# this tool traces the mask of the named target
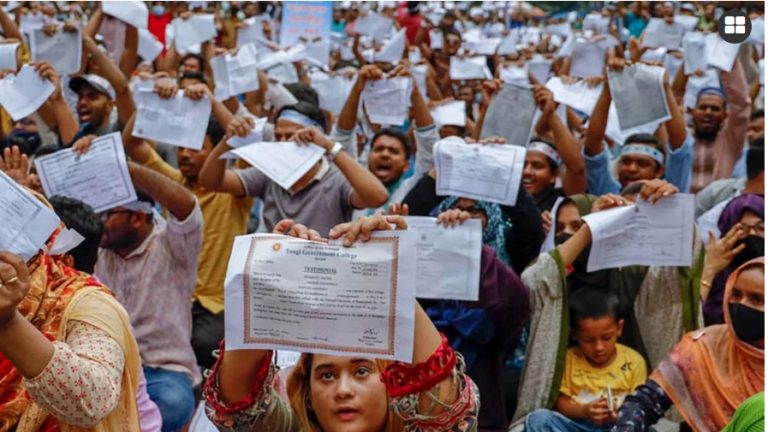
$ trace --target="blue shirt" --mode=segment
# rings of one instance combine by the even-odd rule
[[[621,194],[622,187],[618,180],[612,174],[610,166],[611,162],[610,151],[607,147],[604,151],[594,156],[587,156],[582,148],[583,156],[587,173],[588,191],[591,195],[599,196],[610,193]],[[674,151],[668,150],[666,165],[666,172],[663,178],[676,186],[681,193],[689,193],[693,162],[693,144],[694,140],[691,135],[687,135],[686,139],[681,147]]]
[[[635,15],[631,10],[626,16],[625,22],[626,26],[629,31],[630,35],[638,39],[642,33],[647,25],[647,20],[640,16]]]
[[[733,178],[746,178],[747,174],[746,159],[749,148],[746,145],[741,156],[736,163],[733,170]]]

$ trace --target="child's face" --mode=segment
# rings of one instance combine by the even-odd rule
[[[612,315],[595,319],[591,318],[583,319],[579,320],[579,327],[575,332],[578,344],[581,351],[589,361],[592,366],[599,368],[609,366],[615,360],[617,339],[622,333],[624,322],[623,320],[617,320]]]

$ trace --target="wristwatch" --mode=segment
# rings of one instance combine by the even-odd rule
[[[329,151],[327,155],[328,160],[332,163],[335,158],[341,151],[343,149],[343,145],[337,141]]]

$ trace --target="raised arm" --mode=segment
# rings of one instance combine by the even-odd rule
[[[383,73],[376,65],[367,65],[362,67],[358,73],[356,84],[353,87],[338,118],[337,127],[344,131],[354,131],[356,123],[358,109],[360,101],[360,97],[365,88],[365,85],[368,80],[378,80],[384,77]]]
[[[135,111],[135,107],[128,80],[118,66],[112,62],[106,54],[99,49],[93,38],[83,34],[83,42],[86,52],[91,55],[95,63],[99,66],[100,74],[111,83],[116,93],[116,102],[118,114],[118,120],[122,125],[126,124]]]
[[[5,11],[0,7],[0,28],[2,28],[6,39],[16,39],[24,44],[25,39],[22,35],[15,21],[9,17]]]
[[[199,100],[203,97],[207,97],[211,101],[212,109],[211,113],[225,130],[234,117],[230,110],[224,105],[224,103],[216,99],[211,89],[204,83],[190,85],[183,91],[186,97],[193,100]]]
[[[731,72],[727,72],[721,71],[721,78],[728,103],[728,121],[722,132],[726,134],[728,147],[720,151],[726,151],[731,153],[734,161],[738,159],[743,149],[743,145],[749,121],[751,102],[745,73],[738,56]]]
[[[120,61],[120,69],[126,77],[130,77],[138,62],[138,29],[130,25],[127,24],[125,34],[125,46]]]
[[[607,76],[607,72],[604,75],[604,86],[600,97],[594,108],[589,120],[589,124],[586,131],[585,146],[584,151],[587,156],[596,156],[603,152],[603,146],[602,142],[606,132],[609,111],[612,100]]]
[[[239,177],[234,171],[226,168],[226,160],[220,159],[220,156],[232,149],[227,143],[227,140],[234,135],[242,135],[253,127],[253,120],[241,117],[235,117],[230,123],[227,129],[225,136],[209,155],[205,163],[198,176],[198,180],[201,186],[209,190],[232,194],[238,196],[242,196],[246,195],[246,190]]]
[[[163,207],[168,209],[175,218],[181,221],[186,220],[196,206],[196,200],[193,194],[184,186],[180,183],[162,174],[133,162],[128,162],[128,170],[135,187],[148,195]]]
[[[77,120],[62,96],[61,83],[60,76],[49,62],[45,61],[39,61],[30,63],[40,75],[44,79],[48,79],[54,85],[56,89],[53,94],[49,97],[48,102],[41,110],[47,110],[49,115],[40,115],[44,117],[51,117],[54,119],[55,127],[59,135],[61,144],[68,144],[73,141],[79,129]]]
[[[566,196],[586,192],[587,190],[587,180],[585,164],[578,144],[566,125],[565,125],[557,114],[552,92],[543,85],[537,85],[533,87],[537,103],[542,111],[542,118],[546,119],[553,134],[555,146],[565,165],[565,176],[563,179],[563,189]]]
[[[670,147],[673,151],[681,147],[684,143],[688,134],[683,113],[680,109],[676,98],[669,83],[667,72],[664,72],[664,88],[668,105],[670,110],[671,118],[665,123],[668,140]],[[682,66],[680,69],[684,69]]]
[[[83,34],[91,38],[95,38],[100,28],[104,18],[104,14],[102,8],[101,2],[98,2],[95,10],[91,16],[83,30]]]

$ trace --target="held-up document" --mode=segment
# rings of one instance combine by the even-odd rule
[[[21,44],[17,42],[15,43],[10,43],[0,44],[0,70],[8,69],[18,70],[17,55],[17,51]]]
[[[225,285],[225,306],[228,312],[225,321],[226,349],[275,349],[347,356],[360,356],[411,362],[414,331],[416,268],[414,232],[406,231],[376,231],[368,242],[358,242],[347,248],[338,241],[322,243],[273,234],[256,234],[236,237],[230,258]]]
[[[374,52],[374,59],[378,62],[384,62],[396,64],[402,59],[406,44],[405,27],[399,31],[391,38],[383,43],[384,44],[378,52]]]
[[[195,14],[187,19],[177,18],[172,21],[175,42],[177,49],[184,50],[196,45],[201,44],[218,36],[213,14]]]
[[[599,14],[589,14],[584,17],[583,22],[583,30],[592,30],[598,33],[607,33],[609,24],[609,17],[604,17]]]
[[[525,88],[529,88],[530,86],[528,63],[526,63],[521,66],[514,64],[509,64],[501,67],[499,73],[499,77],[505,84],[517,86]]]
[[[684,98],[684,106],[687,108],[694,108],[696,104],[699,91],[704,88],[711,87],[721,88],[719,73],[716,69],[705,69],[704,75],[700,76],[693,75],[689,77],[686,87]]]
[[[645,47],[656,48],[663,47],[669,50],[679,50],[681,46],[683,37],[685,32],[685,27],[680,23],[667,24],[663,18],[651,18],[644,32],[643,41],[642,45]]]
[[[433,29],[429,31],[430,41],[430,48],[434,50],[442,49],[444,45],[443,35],[441,30],[437,29]]]
[[[522,146],[493,144],[487,145],[467,144],[457,136],[439,140],[434,147],[434,160],[437,173],[436,194],[442,196],[457,196],[515,206],[522,176],[526,150]]]
[[[260,15],[246,19],[242,22],[248,26],[239,28],[237,32],[237,46],[243,46],[255,42],[260,39],[264,38],[264,21],[270,21],[267,17]]]
[[[314,144],[304,145],[293,142],[259,142],[234,149],[221,156],[222,159],[230,159],[241,158],[260,171],[284,189],[288,190],[303,176],[314,167],[325,153],[325,149]]]
[[[31,65],[24,64],[16,75],[10,74],[0,81],[0,104],[8,113],[14,121],[22,119],[36,112],[41,105],[54,93],[55,87],[49,80],[41,78]]]
[[[149,10],[143,1],[131,0],[129,1],[102,1],[102,10],[104,14],[111,16],[130,25],[139,29],[144,29],[148,28]]]
[[[210,62],[214,77],[216,98],[220,100],[225,100],[231,97],[259,89],[259,84],[258,71],[256,57],[256,50],[253,44],[248,44],[240,47],[236,55],[228,54],[216,56]]]
[[[35,164],[43,188],[48,196],[60,195],[80,200],[91,206],[97,214],[137,199],[136,194],[128,169],[120,132],[116,132],[95,139],[87,153],[82,156],[71,149],[64,149],[52,154],[35,159]]]
[[[236,135],[233,136],[228,139],[227,144],[234,148],[238,148],[263,141],[263,130],[267,123],[268,119],[267,117],[255,119],[255,124],[250,134],[246,137],[242,138]]]
[[[424,299],[439,299],[469,301],[477,301],[479,297],[479,290],[482,244],[482,222],[478,219],[472,219],[454,227],[448,227],[437,223],[437,219],[432,217],[405,216],[409,231],[415,232],[416,244],[416,297]]]
[[[205,97],[197,101],[185,97],[181,90],[174,97],[164,100],[152,91],[141,90],[138,94],[136,119],[132,133],[134,137],[142,138],[181,147],[197,150],[201,150],[203,146],[206,132],[211,113],[211,101]]]
[[[581,81],[571,84],[565,84],[560,77],[553,77],[546,83],[546,87],[553,92],[554,100],[559,103],[563,104],[586,114],[590,116],[603,90],[603,83],[591,88],[585,81]]]
[[[574,44],[572,50],[572,59],[570,69],[570,76],[577,78],[584,78],[594,76],[602,76],[603,70],[605,63],[605,55],[606,49],[600,44],[584,40],[577,40]]]
[[[685,32],[691,32],[695,29],[699,22],[699,17],[695,16],[679,15],[675,15],[674,19],[675,23],[679,24],[683,27]]]
[[[19,185],[2,171],[0,171],[0,219],[2,223],[2,229],[0,229],[0,251],[8,251],[18,255],[26,261],[36,254],[60,223],[57,215],[34,196]]]
[[[147,29],[138,29],[139,36],[138,53],[145,61],[155,62],[154,61],[162,52],[164,47],[162,42],[158,41]]]
[[[467,42],[467,47],[468,51],[474,54],[487,56],[491,56],[495,54],[497,49],[501,42],[502,38],[481,38],[480,40],[471,42]]]
[[[546,236],[541,248],[541,253],[549,252],[557,247],[555,239],[555,234],[557,230],[556,224],[559,208],[561,204],[564,199],[563,197],[558,197],[555,202],[550,212],[552,223],[550,228],[546,235]]]
[[[509,34],[504,37],[500,42],[497,48],[497,55],[513,55],[518,53],[517,47],[519,43],[520,34],[518,29],[512,29]]]
[[[491,79],[492,79],[492,76],[486,62],[486,57],[482,56],[475,57],[461,58],[457,56],[452,56],[450,62],[450,79],[455,80]]]
[[[342,75],[329,76],[322,72],[318,72],[311,75],[311,79],[312,87],[318,92],[319,104],[321,108],[336,114],[340,113],[355,83],[355,77],[349,78]]]
[[[722,40],[718,33],[711,33],[706,36],[707,64],[727,72],[731,72],[739,50],[740,46],[739,44],[732,44]]]
[[[426,64],[420,64],[418,65],[410,66],[409,69],[417,83],[417,87],[425,101],[430,101],[429,96],[427,91],[426,78],[428,67]]]
[[[608,70],[608,77],[611,95],[616,106],[620,126],[622,131],[650,124],[669,120],[671,116],[663,83],[665,68],[638,63],[626,67],[620,72]]]
[[[668,80],[670,85],[672,85],[677,74],[680,68],[683,67],[684,58],[679,58],[669,53],[664,55],[662,62],[664,67],[667,71]]]
[[[535,117],[537,108],[532,90],[511,85],[504,85],[502,89],[494,96],[490,103],[481,132],[481,139],[497,136],[506,138],[508,144],[518,146],[527,147],[535,124]]]
[[[693,74],[696,70],[706,70],[708,65],[707,57],[706,40],[705,35],[700,32],[691,32],[686,34],[683,40],[684,72],[687,75]]]
[[[375,81],[371,80],[367,81],[362,96],[365,108],[371,123],[375,124],[399,126],[403,124],[407,118],[412,89],[412,79],[408,77],[394,77]]]
[[[436,124],[440,126],[450,125],[464,127],[466,126],[466,102],[462,100],[463,101],[451,101],[437,107],[430,112]]]
[[[393,20],[382,15],[372,12],[364,16],[358,18],[355,23],[355,32],[361,35],[372,37],[376,42],[382,42],[388,37],[393,26]]]
[[[582,219],[588,224],[592,234],[592,244],[586,271],[591,272],[603,269],[634,265],[655,266],[690,266],[692,262],[694,226],[694,194],[678,194],[668,197],[663,197],[654,205],[642,200],[631,206],[616,208],[587,215]]]
[[[30,55],[33,61],[47,60],[60,75],[70,75],[78,72],[81,67],[82,43],[81,31],[79,28],[72,32],[64,32],[63,28],[59,28],[55,34],[49,37],[42,29],[35,30],[29,35]]]
[[[549,78],[552,67],[552,61],[544,58],[535,58],[527,63],[530,73],[540,84],[545,84]]]

